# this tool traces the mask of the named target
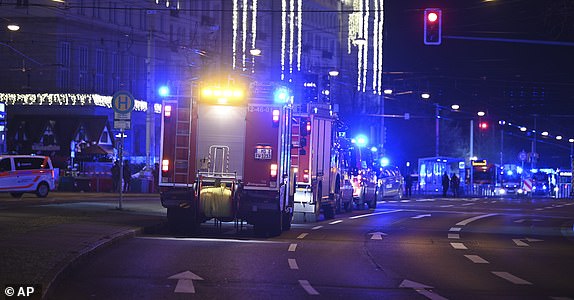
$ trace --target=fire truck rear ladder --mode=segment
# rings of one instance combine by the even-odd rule
[[[176,114],[176,132],[174,158],[174,171],[176,178],[183,177],[185,184],[190,184],[189,179],[189,165],[190,157],[191,141],[190,137],[191,129],[191,121],[189,117],[187,118],[180,119],[178,114]],[[190,116],[190,113],[183,113],[182,115],[186,116]],[[189,110],[189,108],[179,108],[182,110]]]

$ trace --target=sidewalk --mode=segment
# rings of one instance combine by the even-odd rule
[[[94,198],[93,202],[73,203],[59,203],[0,210],[0,287],[4,288],[5,284],[41,284],[43,297],[58,277],[67,267],[95,250],[119,240],[139,234],[146,228],[161,225],[165,220],[165,209],[161,206],[158,194],[124,194],[122,210],[117,210],[118,202],[113,201],[118,195],[81,194],[82,198]]]

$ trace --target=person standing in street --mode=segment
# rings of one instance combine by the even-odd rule
[[[445,197],[447,196],[447,192],[449,187],[450,181],[449,176],[448,176],[446,171],[445,171],[442,177],[442,185],[443,191],[442,196]]]
[[[453,174],[451,178],[450,186],[453,194],[453,198],[454,196],[455,198],[459,196],[459,191],[460,181],[459,177],[455,174]]]
[[[405,196],[408,198],[410,198],[412,194],[412,191],[413,179],[410,173],[405,176]]]
[[[119,192],[120,190],[121,185],[120,170],[119,162],[116,160],[113,165],[111,169],[112,179],[113,192]]]
[[[123,188],[123,192],[128,192],[130,189],[131,176],[131,172],[129,162],[129,160],[124,160],[123,169],[123,182],[124,180]]]

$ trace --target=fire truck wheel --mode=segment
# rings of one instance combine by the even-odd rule
[[[372,200],[371,199],[368,203],[368,207],[371,209],[375,209],[376,207],[377,200],[376,197],[373,197]]]
[[[287,231],[291,229],[291,224],[293,216],[293,213],[291,213],[283,212],[283,217],[282,222],[283,222],[282,226],[284,231]]]
[[[343,204],[344,208],[345,211],[348,212],[352,212],[353,208],[353,200],[349,200],[351,201],[348,201]]]
[[[330,205],[325,205],[324,210],[324,215],[325,219],[333,219],[335,216],[335,209],[332,205],[328,204]]]

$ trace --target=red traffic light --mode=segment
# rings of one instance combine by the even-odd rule
[[[483,130],[486,130],[488,127],[488,123],[486,122],[480,122],[479,124],[479,128]]]
[[[428,8],[424,10],[424,45],[440,45],[442,41],[442,13],[441,9],[435,8]]]

